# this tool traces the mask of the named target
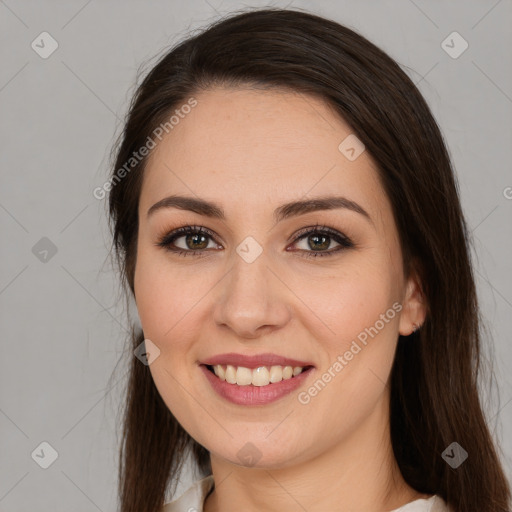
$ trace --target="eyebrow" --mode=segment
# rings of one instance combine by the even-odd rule
[[[316,211],[338,209],[347,209],[360,214],[373,224],[373,221],[367,211],[357,203],[344,197],[338,196],[323,196],[315,198],[304,200],[293,201],[282,205],[275,209],[273,216],[275,223],[292,217],[305,214]],[[190,211],[211,218],[225,220],[226,216],[224,211],[221,206],[216,203],[197,198],[185,196],[174,195],[162,199],[149,208],[147,215],[148,217],[154,214],[158,210],[170,208],[176,208]]]

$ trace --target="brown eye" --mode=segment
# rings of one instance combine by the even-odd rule
[[[298,250],[307,257],[328,256],[354,246],[350,239],[343,234],[329,227],[316,225],[314,228],[306,228],[295,238],[294,245],[301,240],[306,239],[306,247]],[[214,242],[214,233],[204,227],[192,226],[185,226],[177,229],[165,235],[156,245],[183,256],[192,255],[196,255],[207,252],[209,241]],[[333,240],[339,246],[332,250],[327,250],[330,246]],[[176,240],[185,239],[181,246],[176,244]],[[214,246],[218,247],[218,245],[214,243]]]
[[[307,257],[328,256],[354,246],[350,239],[341,233],[333,229],[326,226],[319,227],[317,225],[314,229],[310,229],[296,238],[295,244],[299,241],[306,239],[306,243],[307,247],[304,249],[300,249]],[[333,240],[338,243],[338,247],[333,250],[326,250],[330,245]]]
[[[174,240],[176,240],[180,238],[184,238],[186,244],[189,249],[194,250],[199,249],[203,249],[207,248],[208,244],[207,235],[201,234],[188,234],[183,236],[178,237]]]
[[[158,246],[163,247],[168,251],[177,253],[181,255],[193,255],[204,251],[208,248],[209,240],[213,238],[213,233],[206,229],[207,228],[192,226],[186,226],[173,231],[164,236],[157,244]],[[184,240],[183,245],[179,246],[174,242],[183,238]]]

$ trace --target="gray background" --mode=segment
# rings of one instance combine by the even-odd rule
[[[124,383],[125,364],[130,355],[126,350],[126,313],[108,257],[109,237],[105,215],[105,201],[94,199],[93,190],[107,180],[110,147],[120,129],[140,66],[202,24],[248,4],[222,0],[160,1],[0,1],[0,58],[1,152],[0,224],[2,231],[0,279],[0,311],[2,343],[0,366],[0,511],[108,511],[116,508],[117,458],[116,412]],[[508,478],[512,477],[512,347],[509,334],[512,327],[512,198],[511,151],[512,70],[511,1],[321,1],[273,2],[275,6],[302,7],[355,28],[394,57],[417,84],[428,101],[442,129],[457,170],[463,206],[473,236],[477,286],[491,344],[486,342],[486,353],[495,363],[500,395],[484,395],[492,430],[502,444]],[[50,33],[60,46],[45,60],[30,45],[44,30]],[[452,58],[440,44],[455,30],[470,44],[458,58]],[[59,455],[47,470],[35,462],[45,440]],[[182,493],[195,476],[186,472],[178,490]],[[447,43],[459,51],[461,42]],[[269,5],[252,1],[251,6]]]

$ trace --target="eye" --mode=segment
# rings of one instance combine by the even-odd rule
[[[299,233],[295,240],[296,243],[305,239],[306,244],[306,248],[303,252],[306,257],[319,257],[330,256],[347,248],[355,247],[354,245],[348,237],[338,231],[327,226],[321,226],[317,225],[313,228],[306,228]],[[322,250],[331,245],[332,240],[338,243],[338,247],[333,250],[328,251]],[[308,248],[314,249],[311,252]]]
[[[317,225],[313,227],[305,228],[298,233],[294,240],[294,244],[306,239],[306,249],[300,249],[299,252],[303,252],[306,257],[328,256],[354,246],[352,242],[348,237],[336,230],[329,227]],[[165,235],[157,242],[157,246],[162,247],[166,250],[183,256],[196,255],[196,256],[207,251],[204,250],[209,248],[209,239],[213,242],[215,236],[213,232],[201,226],[187,226],[176,229]],[[338,247],[333,250],[327,251],[325,249],[330,246],[333,240],[338,243]],[[184,239],[181,246],[175,242],[183,238]],[[217,244],[214,243],[214,249]]]
[[[183,256],[192,255],[202,252],[208,247],[208,238],[213,238],[214,234],[209,230],[201,226],[185,226],[172,231],[161,238],[157,244],[157,246],[162,247],[169,251]],[[182,246],[175,247],[175,242],[183,237]]]

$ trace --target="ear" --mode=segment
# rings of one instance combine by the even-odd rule
[[[405,296],[402,303],[403,308],[401,313],[399,325],[399,333],[404,336],[407,336],[411,334],[422,325],[425,319],[427,311],[425,297],[422,288],[422,283],[416,270],[412,271],[406,283]]]

